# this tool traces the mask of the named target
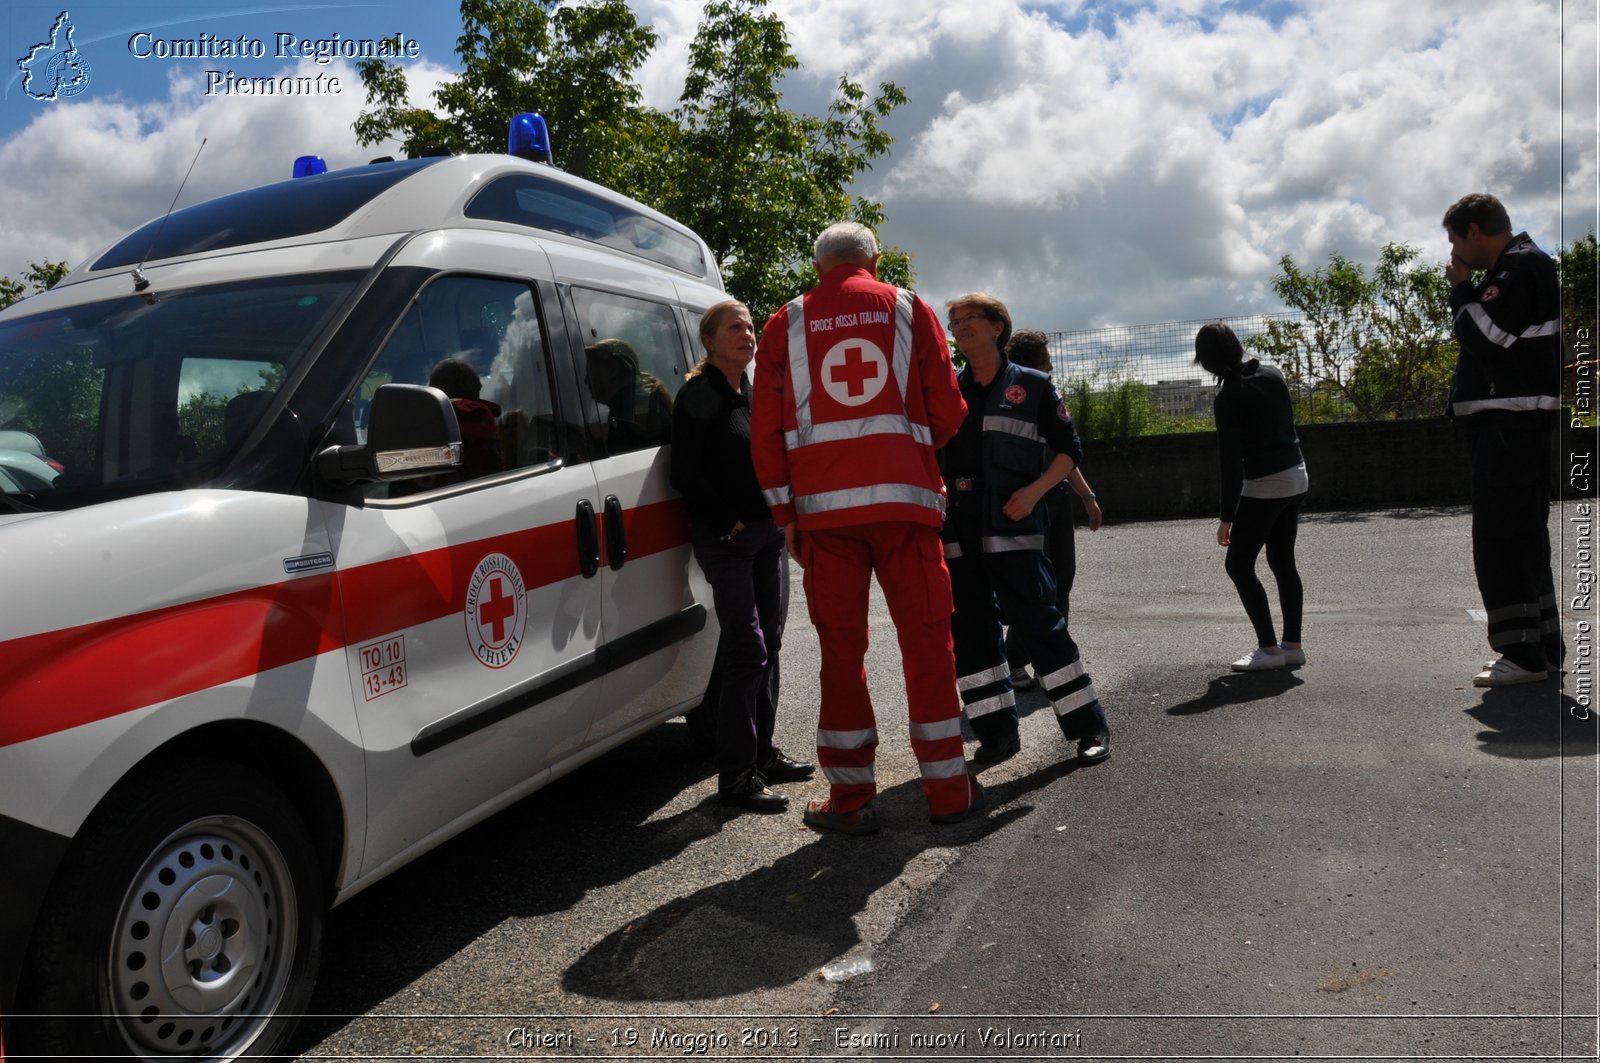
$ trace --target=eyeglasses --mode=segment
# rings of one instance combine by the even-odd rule
[[[979,320],[987,320],[987,315],[980,313],[974,313],[947,321],[947,330],[953,331],[960,326],[972,321]]]

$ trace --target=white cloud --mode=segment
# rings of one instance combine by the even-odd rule
[[[182,185],[179,207],[289,176],[297,155],[321,155],[332,168],[359,164],[395,149],[393,145],[362,149],[351,127],[366,98],[357,75],[349,64],[316,65],[309,62],[278,74],[338,77],[342,91],[324,96],[207,95],[199,76],[173,73],[160,100],[136,104],[119,97],[54,104],[0,146],[0,178],[8,192],[0,201],[0,275],[16,276],[32,261],[65,260],[74,265],[168,208]],[[444,71],[419,64],[407,67],[414,100],[436,87]]]
[[[931,5],[922,0],[771,0],[804,66],[785,85],[789,106],[821,111],[843,73],[867,84],[894,79],[913,99],[887,122],[897,144],[860,185],[888,207],[883,239],[913,252],[921,291],[935,302],[980,287],[1007,299],[1020,323],[1050,329],[1197,318],[1275,308],[1269,285],[1283,254],[1314,267],[1334,251],[1370,264],[1385,241],[1410,242],[1434,262],[1445,254],[1438,218],[1465,191],[1500,194],[1517,222],[1549,249],[1588,232],[1596,218],[1595,0],[1507,0],[1488,8],[1444,0],[1243,3],[1230,0],[985,0]],[[182,200],[188,203],[286,174],[293,155],[318,151],[334,166],[365,160],[349,127],[365,98],[352,71],[335,66],[346,92],[314,101],[202,98],[193,83],[174,83],[155,104],[79,103],[52,107],[1,147],[0,274],[16,275],[31,259],[84,256],[166,207],[202,135],[211,137]],[[646,103],[674,107],[702,4],[697,0],[637,0],[636,11],[662,38],[640,75]],[[412,65],[413,98],[421,103],[446,71]]]

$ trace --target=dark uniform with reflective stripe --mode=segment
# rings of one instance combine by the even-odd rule
[[[1564,656],[1551,568],[1548,529],[1552,433],[1559,409],[1561,348],[1559,282],[1553,261],[1524,233],[1515,236],[1480,282],[1462,281],[1449,294],[1460,351],[1451,388],[1450,411],[1467,438],[1471,458],[1474,567],[1487,618],[1490,647],[1528,671],[1541,671]]]
[[[963,707],[976,736],[985,743],[1002,743],[1015,735],[1019,723],[1002,640],[1002,615],[1027,649],[1042,688],[1051,699],[1064,734],[1071,740],[1105,733],[1105,715],[1056,601],[1054,575],[1043,551],[1047,517],[1042,503],[1018,522],[1004,515],[1003,506],[1017,490],[1035,481],[1056,453],[1081,459],[1081,444],[1065,406],[1046,374],[1007,362],[987,387],[978,384],[969,365],[957,377],[968,411],[962,427],[940,455],[951,507],[942,533],[955,602],[953,629],[959,688]]]

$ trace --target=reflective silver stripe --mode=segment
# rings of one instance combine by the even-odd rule
[[[840,785],[863,784],[872,785],[875,781],[874,767],[833,767],[823,766],[824,775],[831,784]]]
[[[878,736],[875,727],[862,730],[852,731],[818,730],[816,743],[818,747],[838,749],[855,749],[877,744]]]
[[[943,512],[943,496],[937,492],[910,484],[875,484],[856,488],[798,496],[795,500],[796,510],[802,514],[814,514],[881,504],[911,504]]]
[[[982,429],[986,432],[996,432],[1013,435],[1032,441],[1039,441],[1041,437],[1035,424],[1013,417],[998,415],[988,415],[983,418]]]
[[[1039,685],[1047,690],[1061,686],[1086,673],[1083,660],[1081,657],[1069,665],[1050,674],[1039,678]]]
[[[766,489],[762,492],[763,498],[768,506],[784,505],[792,502],[792,490],[790,485],[785,484],[778,487]]]
[[[1492,648],[1498,649],[1509,646],[1531,643],[1537,643],[1541,641],[1540,633],[1536,629],[1530,628],[1516,628],[1505,631],[1494,633],[1489,636],[1489,642]]]
[[[788,324],[788,353],[790,377],[798,426],[804,431],[811,427],[810,405],[811,379],[806,341],[803,296],[797,296],[787,304]]]
[[[1537,617],[1540,613],[1539,606],[1525,603],[1510,605],[1487,612],[1487,622],[1496,623],[1504,620],[1522,617]]]
[[[997,711],[1001,711],[1015,706],[1015,695],[1010,691],[1006,691],[993,697],[969,704],[964,706],[964,711],[969,719],[986,715]]]
[[[963,551],[959,543],[955,542],[943,542],[943,556],[947,559],[952,559],[964,556]]]
[[[1464,314],[1470,317],[1472,322],[1488,341],[1504,348],[1511,348],[1518,340],[1560,335],[1560,320],[1552,320],[1531,327],[1518,334],[1508,333],[1494,324],[1487,311],[1481,303],[1474,302],[1466,305],[1457,315],[1457,321]]]
[[[909,435],[920,444],[932,446],[933,440],[930,428],[910,422],[905,416],[885,414],[855,419],[821,423],[809,423],[804,427],[786,433],[785,442],[788,449],[793,450],[816,443],[832,442],[884,434]]]
[[[1006,665],[1000,665],[986,671],[971,674],[958,678],[958,690],[969,690],[1003,680],[1010,674],[1009,669]]]
[[[927,779],[940,779],[958,777],[967,773],[968,769],[964,757],[959,757],[939,761],[919,762],[922,778]]]
[[[1453,413],[1462,416],[1493,409],[1526,412],[1538,410],[1561,410],[1560,400],[1554,396],[1540,395],[1538,396],[1516,396],[1452,403]]]
[[[913,333],[912,316],[915,296],[907,290],[896,288],[895,335],[892,362],[900,387],[900,395],[903,407],[906,401],[911,373],[911,360]]]
[[[960,736],[961,730],[959,714],[946,720],[929,723],[910,723],[910,739],[918,741],[932,742]]]
[[[984,553],[994,553],[1011,551],[1030,550],[1043,551],[1045,543],[1043,534],[1009,537],[997,536],[984,537],[982,544]]]
[[[1054,710],[1058,716],[1066,714],[1076,709],[1086,706],[1097,699],[1097,694],[1092,683],[1054,703]]]

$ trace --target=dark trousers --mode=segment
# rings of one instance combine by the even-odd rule
[[[1069,602],[1076,571],[1074,522],[1070,499],[1065,488],[1052,488],[1045,496],[1042,503],[1045,507],[1048,522],[1046,534],[1045,551],[1054,579],[1056,605],[1063,619],[1070,626]],[[1014,626],[1008,629],[1005,642],[1005,654],[1013,671],[1019,671],[1030,663],[1031,658]]]
[[[1500,425],[1468,429],[1467,436],[1471,461],[1473,563],[1486,616],[1489,646],[1521,667],[1535,671],[1562,662],[1563,651],[1551,565],[1548,529],[1550,485],[1550,434],[1543,426]]]
[[[1017,728],[1018,716],[1001,634],[1001,616],[1005,617],[1032,661],[1040,686],[1051,699],[1064,735],[1075,740],[1106,729],[1106,717],[1064,617],[1056,606],[1055,578],[1043,554],[1033,549],[982,553],[980,541],[962,542],[959,555],[947,558],[956,609],[952,623],[960,696],[975,736],[987,742]]]
[[[1300,643],[1303,611],[1303,585],[1294,559],[1299,510],[1305,493],[1285,498],[1240,498],[1230,533],[1230,544],[1226,551],[1225,568],[1237,591],[1261,647],[1278,646],[1265,589],[1255,572],[1257,559],[1265,546],[1268,566],[1277,584],[1283,620],[1283,640],[1289,642]]]
[[[708,686],[707,706],[714,706],[715,759],[722,788],[731,785],[742,773],[771,757],[779,681],[779,661],[783,622],[781,596],[783,533],[769,520],[753,521],[728,542],[696,528],[691,537],[693,552],[711,588],[714,606],[721,630],[713,676]]]

